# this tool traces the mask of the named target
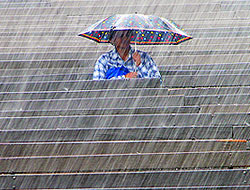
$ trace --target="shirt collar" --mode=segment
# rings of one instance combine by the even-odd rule
[[[129,56],[128,61],[131,57],[132,59],[132,56],[135,51],[131,46],[129,46],[130,50],[129,51]],[[116,48],[114,48],[112,52],[113,53],[118,54],[119,56],[119,54]]]

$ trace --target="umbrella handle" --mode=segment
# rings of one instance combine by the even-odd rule
[[[133,63],[135,63],[134,66],[134,71],[137,72],[138,72],[136,64],[136,62]]]
[[[135,72],[137,72],[137,68],[135,60],[134,62],[134,68]],[[135,47],[134,48],[136,53],[137,49],[136,42],[135,43]]]

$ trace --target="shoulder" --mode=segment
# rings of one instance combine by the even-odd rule
[[[106,58],[110,56],[112,52],[113,51],[109,51],[109,52],[104,53],[98,58]]]
[[[147,59],[151,59],[151,57],[149,53],[147,52],[143,52],[145,51],[138,50],[138,51],[142,58]]]
[[[101,55],[100,56],[98,59],[98,62],[102,62],[107,60],[111,58],[110,57],[112,53],[112,51],[111,51],[104,53]]]
[[[144,51],[138,50],[136,51],[138,52],[142,55],[148,55],[149,57],[149,53]]]

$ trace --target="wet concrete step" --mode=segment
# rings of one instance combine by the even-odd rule
[[[1,101],[0,104],[2,110],[55,110],[66,109],[64,110],[71,109],[91,109],[98,108],[102,109],[109,108],[121,108],[125,109],[126,108],[149,107],[168,106],[184,106],[184,96],[173,96],[154,96],[122,97],[111,97],[109,98],[105,97],[97,98],[99,97],[93,98],[81,98],[59,99],[55,99],[33,100],[27,100],[5,101]]]
[[[171,0],[167,2],[162,0],[157,0],[159,1],[154,2],[154,4],[167,5],[181,5],[184,3],[186,3],[188,5],[197,4],[204,5],[208,5],[216,3],[218,3],[222,5],[239,5],[241,4],[248,5],[249,2],[245,0],[241,1],[233,2],[232,1],[226,2],[219,2],[215,0],[213,0],[206,4],[206,3],[200,0],[192,0],[188,2],[188,3],[182,0],[177,1]],[[69,2],[66,1],[52,2],[52,6],[67,7],[71,7],[72,5],[77,6],[87,6],[84,3],[78,0],[79,1],[72,1],[74,2],[69,1]],[[111,5],[120,5],[124,6],[129,5],[134,5],[137,1],[134,0],[129,3],[125,3],[120,0],[116,1],[110,1],[115,3]],[[106,5],[110,2],[108,1],[102,1],[98,0],[100,1],[90,3],[91,6],[94,6],[101,3],[105,3],[103,4]],[[144,5],[152,5],[151,2],[147,2],[147,0]],[[141,0],[139,0],[138,3],[143,3],[143,1]],[[69,3],[71,2],[72,4]]]
[[[250,87],[245,86],[247,87],[241,86],[243,87],[237,86],[239,87],[206,87],[188,88],[178,88],[174,89],[169,88],[168,94],[171,95],[178,95],[183,94],[186,96],[203,95],[222,95],[239,94],[249,94],[250,92]]]
[[[28,3],[33,2],[38,2],[34,0],[2,0],[1,2],[2,4],[6,4],[7,2],[7,4],[12,3],[21,3],[30,2]],[[44,0],[41,0],[42,3]]]
[[[82,98],[91,98],[100,97],[98,98],[104,97],[108,98],[109,97],[126,97],[149,96],[155,96],[178,95],[192,96],[211,95],[217,95],[219,98],[219,95],[235,95],[246,94],[244,95],[250,94],[250,87],[205,87],[201,88],[179,88],[175,89],[167,88],[133,88],[125,90],[120,88],[116,89],[84,90],[72,90],[66,91],[65,89],[60,91],[61,90],[51,91],[38,91],[16,92],[0,92],[0,101],[17,100],[25,100],[58,99]]]
[[[178,23],[183,20],[182,26],[184,22],[189,23],[189,21],[195,21],[200,20],[213,22],[217,22],[221,20],[231,20],[240,21],[240,20],[249,18],[249,11],[247,10],[243,10],[239,9],[235,12],[234,10],[221,11],[223,12],[216,10],[211,10],[210,12],[198,11],[194,12],[178,11],[170,11],[166,13],[164,11],[157,13],[157,15],[177,21],[178,19]],[[103,14],[99,14],[101,13],[93,11],[92,14],[85,14],[82,12],[72,12],[69,14],[57,14],[57,12],[48,14],[30,14],[12,14],[1,16],[3,19],[3,17],[7,19],[14,20],[18,19],[19,16],[21,21],[22,19],[23,21],[23,16],[27,20],[38,20],[37,18],[39,17],[39,20],[44,19],[49,20],[55,20],[59,18],[63,20],[67,20],[67,18],[78,21],[83,19],[88,20],[89,20],[94,23],[96,21],[104,18],[111,15],[111,14],[103,12]],[[204,1],[200,2],[204,4]],[[143,2],[144,4],[147,2]],[[186,2],[182,3],[185,4]],[[145,12],[144,9],[143,12]],[[91,0],[90,3],[92,2]],[[210,2],[205,2],[208,3]]]
[[[67,59],[74,59],[85,60],[89,62],[93,59],[98,59],[103,52],[98,53],[94,52],[72,52],[68,51],[66,52],[55,52],[33,53],[6,53],[0,54],[0,56],[1,60],[5,61],[12,60],[23,60],[21,61],[28,60],[40,60],[44,59],[48,60],[49,59],[53,60],[62,59],[62,60]],[[170,57],[174,57],[178,56],[181,60],[181,58],[185,58],[185,56],[215,56],[215,57],[219,55],[224,56],[228,55],[229,56],[236,55],[234,56],[249,54],[250,52],[250,48],[249,50],[245,49],[247,50],[223,50],[217,51],[213,50],[201,51],[198,50],[194,51],[180,51],[156,52],[152,52],[151,55],[154,58],[155,62],[159,63],[160,64],[162,59]],[[190,63],[186,63],[184,64],[188,64]]]
[[[250,104],[250,94],[245,94],[240,95],[210,95],[192,96],[185,96],[184,100],[184,104],[185,106],[194,105],[214,105],[233,104]]]
[[[213,122],[214,125],[231,124],[246,124],[247,120],[247,113],[236,114],[232,114],[226,115],[219,114],[215,114],[214,118],[211,114],[198,114],[194,113],[192,114],[145,114],[123,115],[92,115],[84,116],[86,115],[63,116],[44,116],[22,117],[0,117],[0,123],[3,129],[7,130],[10,129],[35,129],[72,128],[78,128],[101,127],[132,127],[155,126],[186,126],[195,125],[200,126],[205,125],[209,125]],[[231,115],[231,119],[227,121],[222,118],[228,119]]]
[[[41,2],[13,2],[15,3],[11,2],[1,2],[0,5],[0,9],[9,8],[27,8],[25,9],[32,8],[38,8],[51,7],[51,4],[45,1]]]
[[[187,76],[183,75],[184,76],[179,75],[171,76],[164,76],[162,77],[163,83],[163,87],[172,88],[176,88],[197,87],[206,87],[235,86],[249,86],[250,84],[250,75],[246,74],[247,75],[241,74],[222,74],[218,75],[191,75]]]
[[[250,105],[249,98],[250,100],[250,94],[241,94],[239,95],[209,95],[191,96],[175,95],[153,96],[145,96],[105,97],[83,98],[75,98],[47,99],[33,100],[35,99],[27,100],[6,100],[0,101],[0,105],[3,111],[47,111],[72,110],[82,110],[84,114],[89,112],[84,109],[90,109],[89,113],[95,113],[103,113],[95,109],[125,109],[148,108],[153,107],[157,108],[168,106],[188,106],[215,105],[232,105],[243,104]],[[165,109],[164,107],[162,111]],[[119,112],[119,110],[116,111]]]
[[[118,89],[88,90],[76,90],[68,91],[64,90],[60,91],[41,91],[19,92],[0,92],[0,100],[29,100],[34,99],[32,100],[41,99],[59,99],[78,98],[82,98],[107,97],[105,98],[112,97],[119,97],[152,96],[159,96],[168,95],[169,91],[167,88],[140,88],[126,89],[126,90],[118,88]],[[178,94],[176,91],[175,95]],[[185,92],[181,92],[182,94]]]
[[[224,189],[247,189],[249,186],[249,173],[247,169],[199,169],[197,170],[186,170],[168,171],[164,170],[148,171],[117,172],[101,172],[77,173],[51,174],[47,173],[43,174],[8,174],[0,176],[0,188],[5,189],[12,189],[14,185],[17,189],[42,189],[46,188],[64,189],[80,188],[99,189],[107,190],[111,188],[116,190],[121,189],[137,189],[141,190],[150,189],[189,188],[194,188],[201,189],[213,187],[217,189],[223,188]],[[207,180],[203,180],[205,175]],[[234,180],[227,180],[232,179]]]
[[[196,126],[213,125],[211,126],[224,125],[248,125],[250,121],[249,113],[225,113],[205,114],[199,114],[195,113],[189,114],[183,114],[145,114],[123,115],[88,115],[60,116],[44,116],[22,117],[0,117],[0,123],[3,130],[18,129],[51,129],[56,128],[60,129],[67,128],[78,128],[101,127],[133,127],[156,126],[188,126],[192,125]]]
[[[81,115],[114,115],[119,114],[117,115],[126,114],[124,115],[131,114],[157,114],[178,113],[199,113],[201,107],[197,106],[187,106],[183,107],[179,106],[166,106],[168,107],[159,106],[157,107],[146,107],[124,108],[106,108],[92,109],[94,108],[86,109],[61,109],[55,110],[51,109],[45,110],[22,110],[5,111],[1,110],[0,112],[0,116],[3,117],[16,117],[37,116],[56,116],[60,115],[60,116]],[[243,112],[247,112],[247,108],[244,107],[245,109],[240,112]],[[204,112],[202,113],[210,113],[208,112],[202,111]],[[239,105],[237,108],[240,109]]]
[[[214,126],[205,125],[201,126],[192,125],[188,126],[166,126],[134,127],[106,127],[98,128],[100,127],[78,128],[36,129],[14,129],[6,130],[0,129],[0,142],[4,143],[15,142],[59,142],[86,141],[102,141],[137,140],[191,140],[198,139],[248,139],[250,134],[250,127],[246,125],[238,125],[233,126],[228,125]]]
[[[66,54],[67,53],[58,54],[56,58],[50,55],[51,59],[49,59],[49,52],[48,55],[44,54],[40,59],[34,59],[31,57],[27,57],[23,60],[16,57],[9,57],[8,60],[2,60],[0,69],[4,69],[37,68],[68,68],[77,67],[75,68],[84,67],[91,67],[91,73],[93,70],[93,68],[99,56],[95,58],[86,58],[81,55],[83,54],[78,54],[78,56],[75,56],[74,53],[70,53]],[[152,57],[158,66],[164,66],[173,65],[178,66],[183,65],[187,65],[216,64],[239,63],[245,63],[249,62],[249,54],[246,53],[242,54],[209,54],[204,55],[183,55],[179,56],[175,55],[171,56],[164,56]]]
[[[15,82],[20,81],[18,82],[33,81],[54,81],[61,81],[80,80],[92,80],[93,78],[93,74],[72,73],[67,73],[65,74],[54,74],[36,75],[20,75],[10,76],[12,75],[6,76],[1,76],[0,78],[0,82],[4,83],[5,82]],[[5,73],[6,74],[8,74],[7,69]],[[250,71],[249,69],[249,73],[250,75]],[[239,72],[241,73],[240,70]]]
[[[0,92],[0,100],[24,100],[51,99],[60,99],[81,98],[88,98],[107,97],[105,98],[112,97],[120,97],[153,96],[161,96],[168,95],[170,91],[172,95],[173,94],[175,93],[166,88],[138,88],[126,89],[126,90],[118,88],[119,89],[107,89],[97,90],[99,89],[93,90],[74,90],[68,91],[64,90],[60,91],[59,90],[55,91],[46,91],[14,92]],[[183,92],[179,92],[181,93],[176,92],[175,95],[181,95],[185,93]],[[246,92],[250,92],[250,88],[247,90],[246,88]],[[244,89],[243,87],[242,91],[242,93]],[[238,89],[234,89],[237,90],[238,92]]]
[[[38,82],[40,81],[30,82],[25,82],[21,83],[17,82],[7,83],[1,84],[0,87],[1,92],[15,92],[36,91],[48,91],[63,90],[67,91],[74,90],[81,90],[108,89],[120,89],[141,88],[159,88],[160,86],[160,80],[155,78],[153,79],[148,79],[144,78],[146,79],[139,79],[117,80],[102,80],[96,81],[90,80],[88,81],[84,80],[76,81],[78,80],[72,81],[46,81]]]
[[[217,10],[213,10],[209,12],[204,12],[198,11],[190,13],[184,12],[185,11],[171,12],[162,12],[157,14],[157,15],[170,19],[178,20],[178,24],[181,20],[183,23],[188,20],[187,24],[191,21],[199,21],[204,20],[212,22],[218,22],[222,20],[226,20],[224,21],[230,20],[241,21],[239,20],[250,18],[247,10],[241,10],[239,9],[236,13],[234,10],[230,10],[224,11],[222,12]],[[74,12],[76,13],[68,14],[69,15],[61,14],[49,14],[31,15],[27,14],[21,15],[12,14],[8,15],[0,15],[0,18],[4,18],[7,20],[18,20],[19,17],[21,21],[22,20],[56,20],[54,21],[61,20],[66,20],[64,21],[71,20],[75,20],[79,21],[84,20],[89,20],[94,23],[95,22],[104,18],[110,15],[103,12],[102,14],[94,12],[91,14],[85,14],[78,12]],[[183,5],[187,2],[182,2]],[[204,4],[204,1],[200,2]],[[164,3],[166,3],[165,0]],[[191,3],[191,1],[188,2]],[[90,3],[92,2],[91,0]]]
[[[238,124],[240,125],[242,125],[240,124],[249,126],[250,118],[250,117],[248,112],[244,113],[217,113],[213,114],[213,119],[211,123],[211,124],[215,126],[218,125],[226,124],[227,125],[233,125],[237,126]],[[240,121],[238,120],[243,119]]]
[[[0,111],[0,117],[16,117],[39,116],[56,116],[61,115],[59,116],[82,115],[114,115],[119,114],[117,115],[126,114],[124,115],[131,114],[156,114],[179,113],[213,113],[211,114],[218,113],[246,113],[250,112],[250,104],[240,105],[231,104],[229,105],[213,105],[191,106],[187,106],[183,107],[179,106],[177,107],[172,106],[162,107],[163,106],[155,107],[145,107],[139,108],[141,107],[133,108],[110,108],[88,109],[80,109],[72,110],[74,109],[58,110],[24,110],[4,111],[6,110]]]
[[[12,76],[8,73],[8,69],[4,74],[8,76],[0,76],[0,81],[1,83],[10,82],[15,82],[36,81],[56,81],[83,80],[91,80],[93,79],[93,75],[91,72],[90,74],[86,73],[72,73],[58,74],[30,75],[16,75]],[[250,69],[246,69],[244,70],[194,70],[170,70],[168,71],[160,70],[160,74],[163,76],[167,76],[172,75],[174,76],[179,75],[188,75],[186,76],[193,75],[216,75],[227,74],[225,75],[234,74],[239,74],[250,75]],[[162,67],[158,68],[161,69],[161,68]]]
[[[237,138],[245,139],[249,139],[250,133],[250,128],[249,121],[248,123],[245,127],[235,126],[233,128],[233,136],[235,136]]]
[[[62,81],[79,80],[92,80],[93,78],[93,74],[89,74],[73,73],[67,73],[65,74],[58,74],[40,75],[24,75],[14,76],[8,75],[10,76],[4,76],[0,77],[0,82],[4,83],[5,82],[15,82],[20,81],[18,82],[33,81]],[[5,73],[8,74],[7,69]],[[249,72],[250,74],[250,69]]]
[[[104,171],[145,170],[166,169],[174,169],[178,168],[182,169],[186,168],[190,169],[201,168],[228,168],[246,166],[250,165],[249,155],[250,157],[250,150],[244,150],[240,151],[215,151],[185,152],[177,153],[171,152],[149,153],[141,153],[103,154],[81,155],[44,156],[31,156],[9,157],[2,157],[0,171],[2,173],[24,173],[56,173],[61,172],[65,173],[70,172],[97,172]],[[200,160],[196,162],[193,160]]]
[[[247,150],[247,140],[239,140],[225,139],[223,140],[148,140],[126,141],[94,141],[52,142],[45,142],[13,143],[0,143],[1,152],[0,154],[1,158],[8,157],[49,156],[53,156],[92,155],[103,154],[101,155],[110,154],[122,154],[139,153],[137,154],[146,153],[161,153],[165,152],[172,153],[187,153],[215,151],[242,151]]]
[[[234,22],[236,27],[243,26],[249,26],[245,24],[248,18],[249,20],[249,15],[247,14],[247,10],[239,10],[234,14],[234,10],[230,10],[222,12],[214,10],[210,12],[203,12],[197,11],[192,13],[180,11],[176,12],[165,12],[157,13],[157,16],[160,16],[170,20],[174,20],[178,24],[184,29],[189,28],[205,28],[228,27],[232,27]],[[0,19],[2,20],[1,25],[4,26],[8,23],[13,27],[15,27],[13,24],[17,23],[19,17],[20,26],[24,27],[31,26],[44,26],[55,25],[56,27],[68,25],[67,26],[75,27],[83,26],[93,24],[111,15],[104,12],[97,14],[95,11],[91,14],[80,14],[76,12],[74,15],[68,14],[43,14],[31,15],[27,14],[23,15],[14,14],[10,15],[0,15]],[[187,4],[186,2],[181,4]],[[83,28],[80,29],[83,30]]]
[[[250,104],[243,104],[239,105],[235,104],[230,104],[232,105],[201,105],[200,108],[200,113],[242,113],[240,112],[250,113]]]
[[[162,71],[165,66],[166,71],[167,70],[226,70],[243,69],[250,69],[250,64],[249,62],[245,62],[233,63],[230,62],[226,63],[217,63],[203,64],[199,64],[193,65],[195,64],[190,64],[172,65],[168,65],[162,66]]]
[[[70,1],[56,0],[58,1],[52,1],[49,3],[45,0],[42,0],[39,2],[32,0],[13,0],[15,1],[7,0],[3,0],[0,4],[1,5],[4,7],[9,5],[10,6],[16,7],[20,6],[21,7],[27,5],[29,7],[28,5],[31,4],[38,4],[47,2],[47,3],[54,7],[63,7],[82,6],[96,6],[102,3],[105,5],[111,5],[108,3],[112,3],[112,5],[120,5],[122,6],[129,5],[120,0],[116,1],[109,1],[105,0],[105,1],[96,0],[95,2],[87,1],[87,4],[84,2],[78,0]],[[157,3],[170,5],[173,4],[182,4],[186,1],[180,0],[178,2],[171,0],[166,3],[166,2],[162,0],[158,0]],[[195,4],[199,3],[200,4],[204,4],[204,2],[199,0],[190,0],[189,4]],[[143,3],[145,1],[139,0],[137,1],[133,0],[128,4],[131,4],[132,5],[137,2],[139,3]],[[237,5],[238,4],[248,3],[246,2],[248,1],[238,1]],[[223,4],[237,4],[232,2],[230,2],[232,3],[226,2],[220,2]],[[208,3],[218,3],[218,1],[214,0],[212,0]],[[146,5],[150,5],[151,3],[146,1],[145,4]]]
[[[200,3],[196,4],[186,4],[163,4],[160,6],[157,4],[152,4],[143,6],[135,5],[131,5],[125,6],[121,5],[113,6],[114,5],[109,6],[110,4],[104,7],[99,5],[95,6],[85,6],[61,7],[35,8],[37,7],[31,8],[18,8],[17,10],[13,8],[1,8],[1,15],[40,15],[55,14],[78,15],[105,12],[105,14],[113,14],[114,12],[123,13],[127,13],[127,10],[133,7],[134,11],[141,12],[145,14],[159,14],[163,12],[180,12],[179,9],[183,13],[203,12],[218,11],[231,11],[242,10],[246,11],[249,10],[249,4],[244,3],[232,4],[217,3],[201,4]]]

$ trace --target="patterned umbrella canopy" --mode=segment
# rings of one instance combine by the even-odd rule
[[[173,44],[175,45],[185,41],[191,39],[192,37],[188,35],[182,30],[173,22],[163,18],[151,15],[133,14],[118,14],[106,18],[94,24],[89,27],[83,32],[78,35],[94,40],[99,43],[109,43],[110,36],[112,31],[131,30],[133,31],[131,42],[132,44],[145,45],[158,45]]]

